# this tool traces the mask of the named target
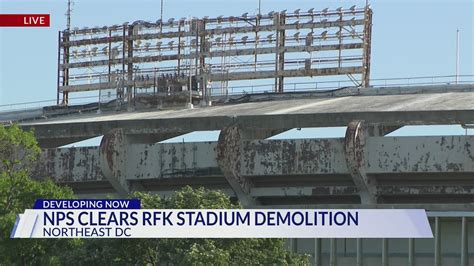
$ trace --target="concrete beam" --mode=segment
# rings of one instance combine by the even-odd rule
[[[128,141],[131,144],[152,144],[165,140],[189,133],[190,132],[174,132],[154,133],[150,133],[142,132],[144,133],[135,134],[131,134],[127,135]]]
[[[368,124],[367,126],[366,124],[367,131],[366,129],[368,136],[374,137],[372,136],[384,136],[388,134],[401,128],[401,126],[397,126],[381,124]]]
[[[100,144],[100,160],[99,164],[101,169],[105,176],[120,195],[125,195],[131,192],[132,190],[141,189],[140,187],[132,186],[128,179],[132,176],[137,176],[137,169],[132,170],[129,161],[134,161],[133,158],[137,158],[129,155],[132,148],[137,146],[135,144],[148,143],[153,144],[156,142],[176,136],[181,134],[174,132],[168,132],[148,134],[128,134],[122,129],[114,129],[105,134]]]
[[[321,175],[348,174],[346,163],[343,156],[344,152],[343,139],[306,139],[284,140],[263,140],[249,140],[243,142],[243,147],[245,167],[241,168],[241,173],[246,176],[253,176],[257,177],[261,176],[278,175]]]
[[[202,177],[213,177],[218,176],[222,177],[216,158],[217,142],[195,142],[193,143],[182,143],[144,144],[138,144],[127,146],[127,157],[126,166],[134,173],[127,176],[127,179],[131,181],[157,180],[185,180],[186,183],[191,184],[193,179],[198,179]]]
[[[358,195],[358,191],[356,187],[352,186],[310,186],[306,187],[262,187],[252,188],[251,195],[256,198],[259,197],[296,197],[319,196],[324,195],[335,196]]]
[[[432,178],[432,182],[452,176],[451,180],[460,180],[464,174],[468,175],[474,171],[474,136],[432,136],[430,137],[368,137],[366,143],[367,156],[365,158],[367,173],[385,184],[393,185],[395,181],[400,180],[407,183],[407,179],[415,180],[418,175],[423,181]],[[323,176],[346,175],[350,174],[344,156],[344,138],[332,139],[255,140],[242,140],[242,153],[244,166],[241,170],[241,175],[256,178],[270,176]],[[171,178],[179,176],[192,176],[198,173],[212,172],[216,175],[222,175],[218,170],[216,147],[218,142],[199,142],[193,143],[145,144],[128,144],[127,153],[131,158],[127,160],[130,169],[142,169],[128,178],[132,179],[163,178]],[[76,148],[47,149],[41,159],[43,168],[48,168],[48,173],[60,173],[65,168],[54,168],[59,165],[70,167],[79,167],[89,162],[93,164],[98,162],[91,159],[97,158],[97,147],[92,147]],[[72,157],[76,159],[75,163],[66,164],[62,163]],[[187,171],[194,174],[187,175],[179,174]]]
[[[220,133],[217,146],[217,161],[220,168],[225,177],[234,191],[237,197],[243,206],[257,205],[257,201],[252,196],[250,192],[253,185],[249,178],[242,175],[242,169],[244,169],[245,165],[243,167],[244,159],[243,155],[244,150],[242,146],[244,140],[265,138],[270,136],[278,134],[286,130],[257,130],[254,128],[242,128],[236,125],[234,126],[223,128]]]
[[[264,207],[270,209],[424,209],[428,211],[444,211],[452,212],[461,211],[468,211],[472,212],[474,209],[474,203],[451,203],[433,204],[421,203],[399,204],[362,204],[358,203],[356,204],[301,204],[297,205],[291,204],[265,205]],[[262,208],[262,206],[251,206],[251,208]],[[427,214],[430,216],[430,213]]]
[[[377,188],[378,194],[383,195],[407,196],[426,195],[442,196],[459,195],[457,196],[463,195],[470,196],[474,194],[474,184],[468,185],[430,185],[409,185],[390,187],[385,186],[381,186]]]
[[[107,179],[117,192],[120,195],[124,196],[131,192],[132,190],[130,183],[126,179],[127,176],[126,155],[127,138],[122,129],[115,129],[104,135],[100,144],[100,166],[102,171]]]
[[[353,180],[359,191],[362,204],[372,204],[377,203],[377,192],[375,180],[367,176],[366,158],[367,156],[366,146],[367,130],[363,121],[352,121],[347,128],[345,138],[345,157],[348,169],[351,175]]]
[[[446,172],[474,172],[474,136],[437,136],[435,137],[373,137],[369,138],[370,143],[369,154],[367,160],[371,173],[410,173],[423,172],[427,173]]]
[[[92,138],[97,137],[97,135],[93,136],[84,136],[80,137],[60,138],[55,138],[57,139],[51,138],[36,138],[38,139],[38,143],[41,148],[46,149],[57,148],[66,145],[78,142]]]
[[[101,181],[106,180],[100,168],[99,161],[99,147],[79,147],[77,148],[67,148],[47,149],[43,150],[33,171],[33,176],[36,178],[52,178],[57,182],[61,183],[70,182],[78,182]]]
[[[455,112],[446,110],[440,111],[405,111],[383,112],[359,112],[355,111],[351,113],[309,113],[266,115],[219,116],[175,118],[120,120],[94,121],[83,123],[53,123],[21,126],[27,130],[34,127],[38,141],[63,140],[67,143],[79,138],[90,138],[104,134],[115,128],[121,128],[128,134],[140,134],[140,131],[154,131],[159,133],[172,132],[188,132],[195,131],[216,130],[236,124],[251,128],[270,129],[316,127],[329,127],[346,126],[352,121],[363,120],[367,123],[386,124],[395,126],[412,125],[457,124],[474,124],[474,110],[460,110]]]
[[[113,131],[103,139],[100,149],[96,147],[49,149],[44,152],[34,174],[39,177],[53,177],[57,182],[70,185],[82,193],[100,193],[110,193],[112,186],[104,186],[105,180],[122,194],[135,190],[156,191],[171,191],[187,184],[225,190],[231,189],[250,205],[264,199],[265,204],[283,204],[287,201],[297,200],[298,204],[309,202],[336,202],[340,203],[359,202],[358,197],[359,188],[352,177],[349,164],[355,164],[367,179],[376,181],[374,194],[386,202],[410,203],[417,202],[435,203],[468,202],[472,200],[474,165],[474,136],[392,137],[374,137],[352,133],[352,143],[346,148],[346,139],[322,139],[262,140],[267,136],[279,133],[247,129],[234,128],[229,131],[238,135],[221,135],[220,143],[213,142],[151,144],[132,144],[123,130]],[[347,162],[346,150],[351,150],[351,162]]]

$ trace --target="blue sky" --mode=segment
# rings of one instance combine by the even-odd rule
[[[461,74],[473,74],[473,25],[474,5],[472,0],[411,0],[378,0],[370,2],[374,12],[372,60],[372,78],[405,77],[416,76],[453,75],[455,71],[455,38],[457,27],[461,32]],[[0,28],[0,104],[4,104],[52,99],[56,98],[57,54],[57,31],[65,28],[66,22],[65,14],[67,1],[51,0],[0,0],[0,13],[51,13],[51,28]],[[75,0],[72,18],[72,27],[88,27],[118,24],[126,21],[145,20],[155,21],[160,15],[160,0],[103,0]],[[239,15],[245,12],[253,13],[257,12],[258,0],[228,0],[224,1],[212,0],[199,1],[193,0],[164,0],[164,18],[176,17],[197,16]],[[266,0],[262,0],[262,12],[279,11],[284,9],[293,10],[299,8],[304,10],[312,7],[316,9],[346,7],[353,5],[363,6],[365,1],[352,1]]]
[[[474,58],[473,49],[474,5],[472,0],[377,0],[371,0],[374,15],[372,49],[372,68],[371,78],[380,78],[451,75],[455,73],[456,28],[460,28],[461,36],[460,49],[461,53],[460,66],[460,74],[473,75],[473,64]],[[0,105],[22,102],[56,99],[57,52],[57,39],[58,31],[64,29],[66,24],[65,16],[67,1],[51,0],[0,0],[0,13],[51,13],[51,28],[0,28]],[[119,24],[126,21],[145,20],[155,21],[160,15],[160,0],[103,0],[75,0],[72,17],[72,27],[89,27]],[[239,15],[246,12],[257,13],[258,0],[207,0],[203,1],[191,0],[164,0],[164,18],[195,16]],[[362,7],[366,1],[340,0],[329,1],[289,0],[262,0],[262,12],[315,8],[320,10],[326,8],[349,7],[354,4]]]

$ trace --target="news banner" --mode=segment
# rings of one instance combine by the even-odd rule
[[[425,211],[418,209],[342,209],[338,210],[308,209],[141,209],[141,204],[139,199],[61,200],[36,200],[33,209],[29,209],[18,215],[10,238],[429,238],[433,237]]]

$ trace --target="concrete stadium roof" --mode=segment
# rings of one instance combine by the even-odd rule
[[[245,127],[284,129],[300,127],[321,127],[344,126],[354,120],[364,120],[369,123],[392,125],[466,124],[474,123],[474,84],[448,85],[360,89],[352,88],[324,93],[310,93],[275,95],[256,95],[250,97],[250,102],[189,109],[171,110],[137,111],[132,112],[93,114],[76,114],[21,123],[24,128],[34,127],[40,140],[52,138],[70,138],[85,139],[104,134],[114,128],[122,128],[130,134],[169,132],[185,132],[205,130],[218,130],[226,126],[238,123]]]

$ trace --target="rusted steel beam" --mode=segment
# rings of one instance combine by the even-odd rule
[[[272,54],[284,51],[290,53],[313,52],[339,50],[354,50],[363,48],[362,43],[353,42],[355,43],[336,44],[332,44],[316,46],[287,46],[278,48],[276,47],[264,47],[255,49],[253,48],[244,48],[236,50],[221,50],[204,52],[204,55],[208,57],[233,56],[253,55],[256,54],[260,55],[267,54]],[[193,52],[192,52],[188,54],[179,54],[181,53],[172,54],[149,56],[138,56],[128,59],[119,58],[107,60],[100,60],[88,61],[64,64],[60,64],[60,69],[81,68],[85,68],[97,66],[107,66],[109,63],[114,65],[124,63],[136,63],[157,62],[179,60],[184,60],[195,59],[199,55]]]
[[[362,87],[369,87],[370,79],[371,53],[372,31],[372,19],[373,11],[368,7],[366,7],[364,18],[365,21],[364,26],[364,30],[363,39],[365,50],[364,48],[363,55],[363,68],[364,70],[362,76]]]
[[[357,19],[355,20],[343,20],[329,21],[324,23],[320,22],[315,22],[301,23],[297,25],[293,24],[288,24],[281,26],[286,30],[304,29],[338,27],[344,27],[360,25],[364,25],[365,21],[362,19]],[[66,47],[79,46],[103,44],[110,42],[120,42],[125,38],[120,36],[116,36],[109,39],[109,37],[102,37],[72,41],[66,40],[62,42],[62,46]],[[193,32],[178,32],[151,33],[125,37],[126,39],[139,40],[161,39],[172,38],[180,36],[183,37],[194,36]],[[255,32],[255,26],[234,27],[232,29],[221,28],[209,29],[203,32],[202,35],[218,35],[232,33],[236,34],[238,33]],[[259,31],[276,31],[276,25],[269,24],[271,25],[262,25],[259,27]]]

